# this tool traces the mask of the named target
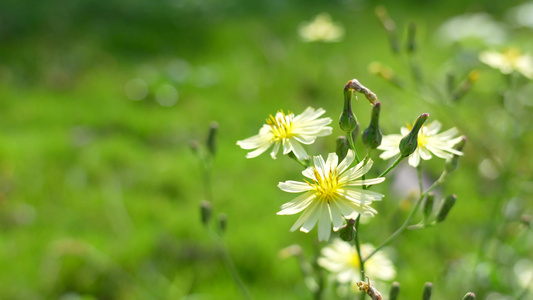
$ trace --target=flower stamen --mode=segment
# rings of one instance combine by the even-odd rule
[[[335,200],[338,193],[338,189],[342,186],[339,185],[339,178],[337,168],[331,169],[328,174],[323,177],[317,169],[313,166],[313,173],[315,178],[311,184],[308,180],[304,180],[315,190],[316,197],[324,202],[330,203]]]
[[[277,116],[270,115],[268,119],[266,119],[266,123],[270,126],[275,140],[289,139],[293,136],[292,132],[293,122],[292,122],[294,115],[290,111],[287,115],[281,110],[275,115]]]

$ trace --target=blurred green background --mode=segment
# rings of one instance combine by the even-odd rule
[[[27,1],[4,0],[0,2],[0,266],[0,299],[235,299],[242,298],[223,263],[219,246],[200,222],[200,201],[210,197],[204,185],[201,160],[190,148],[191,140],[203,145],[212,121],[218,121],[217,154],[211,165],[214,218],[224,212],[228,224],[223,240],[250,294],[256,299],[310,299],[296,260],[279,258],[279,250],[297,242],[311,259],[317,234],[289,233],[296,216],[275,216],[281,205],[293,198],[276,187],[278,181],[301,180],[301,168],[285,156],[273,161],[267,154],[248,161],[236,141],[256,134],[266,117],[280,109],[301,113],[307,106],[324,108],[333,120],[333,135],[318,140],[308,152],[325,155],[334,150],[335,138],[343,132],[335,125],[342,108],[342,89],[347,81],[355,77],[377,94],[382,103],[381,123],[384,134],[399,133],[399,128],[425,112],[448,128],[455,126],[470,139],[460,166],[440,191],[443,196],[454,192],[459,198],[447,221],[437,227],[405,233],[389,249],[398,272],[396,280],[402,284],[402,299],[415,299],[421,296],[424,281],[435,283],[434,299],[458,299],[471,290],[480,298],[516,296],[521,292],[514,266],[523,259],[532,260],[533,238],[526,219],[533,209],[530,150],[533,142],[528,122],[531,105],[505,106],[499,86],[506,87],[502,74],[478,63],[476,53],[486,45],[440,45],[436,29],[449,18],[466,13],[484,12],[505,23],[505,12],[523,1],[370,1],[356,0],[310,1],[123,0]],[[408,22],[417,23],[417,61],[425,83],[440,85],[451,70],[461,82],[473,68],[481,71],[480,79],[459,102],[426,101],[424,90],[398,88],[368,71],[369,64],[378,61],[395,69],[405,82],[412,82],[405,54],[394,54],[374,9],[384,4],[397,25],[400,46],[404,49]],[[374,189],[388,196],[374,206],[380,213],[360,230],[362,241],[378,245],[402,223],[413,200],[392,187],[392,180]],[[325,11],[346,30],[343,40],[337,43],[305,43],[298,37],[298,26]],[[532,52],[531,29],[514,29],[508,43]],[[363,129],[368,124],[370,107],[361,96],[354,108]],[[444,163],[437,159],[428,163],[427,176],[436,179]],[[375,155],[376,174],[388,166]],[[521,81],[531,99],[531,82]]]

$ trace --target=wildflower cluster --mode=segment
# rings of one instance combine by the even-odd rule
[[[247,154],[247,158],[257,157],[272,147],[271,157],[275,159],[279,150],[305,167],[302,173],[303,181],[288,180],[279,183],[277,187],[286,192],[299,194],[296,198],[282,205],[278,215],[288,215],[301,214],[289,231],[299,230],[308,234],[318,224],[318,240],[329,244],[323,247],[316,265],[330,272],[335,280],[350,291],[362,290],[368,294],[379,295],[378,290],[370,283],[370,279],[389,283],[397,274],[392,262],[382,250],[406,229],[418,229],[435,225],[445,219],[456,200],[455,194],[442,201],[441,209],[434,215],[432,208],[434,195],[429,192],[443,182],[446,176],[457,167],[458,157],[463,155],[461,150],[465,140],[455,127],[440,133],[442,125],[437,120],[425,125],[430,114],[421,114],[412,126],[402,127],[399,134],[383,135],[379,125],[379,121],[382,105],[376,94],[353,78],[345,85],[343,107],[338,124],[344,135],[337,139],[335,152],[328,153],[326,157],[319,155],[310,156],[306,147],[314,142],[319,137],[330,135],[334,130],[330,125],[332,118],[322,117],[326,112],[322,109],[307,108],[300,116],[281,111],[269,116],[257,135],[237,142],[241,148],[252,151]],[[409,165],[420,169],[422,160],[430,160],[434,155],[447,161],[442,175],[429,189],[420,191],[420,197],[404,224],[385,241],[377,247],[361,242],[360,217],[375,217],[378,212],[372,202],[384,200],[384,194],[369,190],[372,186],[384,182],[386,177],[403,159],[408,158]],[[371,105],[369,126],[362,131],[361,140],[367,151],[362,160],[357,152],[354,141],[359,131],[359,124],[352,110],[352,103],[355,93],[362,93]],[[379,157],[384,160],[396,157],[395,161],[379,176],[371,176],[374,162],[371,156],[375,149],[383,151]],[[423,223],[414,225],[409,224],[425,198]],[[324,287],[311,277],[308,287],[317,295],[323,292]],[[292,252],[292,246],[283,251],[284,256]],[[331,239],[332,232],[339,236]],[[296,255],[302,256],[300,247]],[[363,282],[368,277],[368,283]]]

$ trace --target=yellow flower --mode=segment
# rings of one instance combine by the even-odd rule
[[[332,131],[331,127],[325,126],[332,122],[331,118],[318,118],[326,112],[322,109],[315,110],[309,106],[302,114],[296,116],[292,113],[285,114],[283,111],[279,111],[275,116],[270,115],[265,124],[260,130],[258,135],[236,142],[240,147],[247,150],[256,149],[248,153],[246,157],[251,158],[258,156],[274,145],[273,149],[270,154],[274,160],[281,146],[283,147],[283,154],[287,154],[293,152],[299,160],[305,160],[309,158],[307,153],[301,144],[312,144],[317,137],[329,135]]]
[[[427,160],[432,159],[432,154],[436,156],[447,160],[452,158],[455,155],[462,155],[462,152],[455,149],[454,146],[462,140],[462,136],[454,137],[459,133],[455,127],[441,133],[437,133],[441,130],[441,122],[435,121],[427,125],[423,125],[418,134],[417,147],[414,153],[410,154],[408,161],[411,166],[416,167],[420,164],[420,159]],[[402,138],[408,134],[410,129],[406,127],[401,127],[401,134],[393,134],[384,136],[381,145],[377,148],[384,151],[379,157],[383,159],[388,159],[396,156],[400,154],[399,144]]]
[[[340,239],[335,239],[332,244],[322,249],[321,256],[318,260],[318,264],[325,269],[335,274],[337,281],[341,283],[355,283],[361,280],[361,273],[358,253],[353,245]],[[388,281],[393,279],[396,274],[394,266],[390,259],[382,252],[376,252],[365,264],[365,274],[372,280],[377,280]],[[362,244],[360,248],[363,259],[376,249],[370,244]]]
[[[309,179],[304,182],[292,181],[280,182],[278,186],[281,190],[292,193],[304,193],[291,201],[281,206],[281,210],[277,215],[291,215],[304,211],[290,230],[293,231],[300,227],[301,231],[306,233],[313,229],[318,221],[318,236],[320,241],[327,241],[331,233],[331,222],[335,231],[343,226],[347,217],[352,218],[358,214],[372,216],[378,213],[369,205],[374,201],[381,200],[384,196],[379,193],[361,189],[354,186],[372,185],[383,182],[385,177],[363,180],[359,179],[371,169],[372,159],[366,163],[362,162],[353,167],[349,168],[355,158],[354,152],[349,150],[344,160],[339,165],[336,153],[330,153],[326,161],[320,156],[314,156],[314,165],[305,170],[301,173]]]
[[[488,65],[493,68],[499,69],[503,74],[509,74],[515,71],[522,73],[525,77],[529,78],[533,78],[533,60],[531,56],[527,54],[522,54],[520,50],[516,48],[507,48],[501,52],[493,51],[487,51],[480,53],[479,57],[480,61]]]
[[[302,39],[307,42],[313,42],[317,41],[328,42],[336,42],[341,40],[344,34],[344,29],[340,26],[333,23],[330,15],[326,13],[322,13],[315,17],[314,21],[303,23],[299,28],[299,33]]]

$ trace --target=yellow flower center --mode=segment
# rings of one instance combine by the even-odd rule
[[[360,263],[359,258],[357,254],[358,253],[353,252],[349,254],[349,261],[348,261],[350,266],[356,269],[359,269],[360,267]]]
[[[318,199],[328,203],[335,200],[338,193],[337,192],[340,187],[339,182],[339,178],[337,168],[330,170],[329,174],[325,174],[324,178],[317,169],[313,167],[313,172],[315,178],[312,183],[305,181],[312,186]]]
[[[418,146],[421,147],[425,148],[428,142],[428,136],[427,136],[424,134],[422,129],[425,127],[423,125],[422,127],[418,134]]]
[[[519,49],[513,48],[508,48],[504,50],[503,51],[502,53],[507,62],[513,66],[515,66],[516,65],[518,60],[521,56],[521,53]]]
[[[292,122],[294,115],[290,111],[287,116],[283,111],[279,111],[279,113],[274,116],[270,115],[270,117],[266,120],[267,124],[271,127],[271,130],[274,136],[275,140],[289,139],[293,136],[292,132],[292,128],[293,122]]]

